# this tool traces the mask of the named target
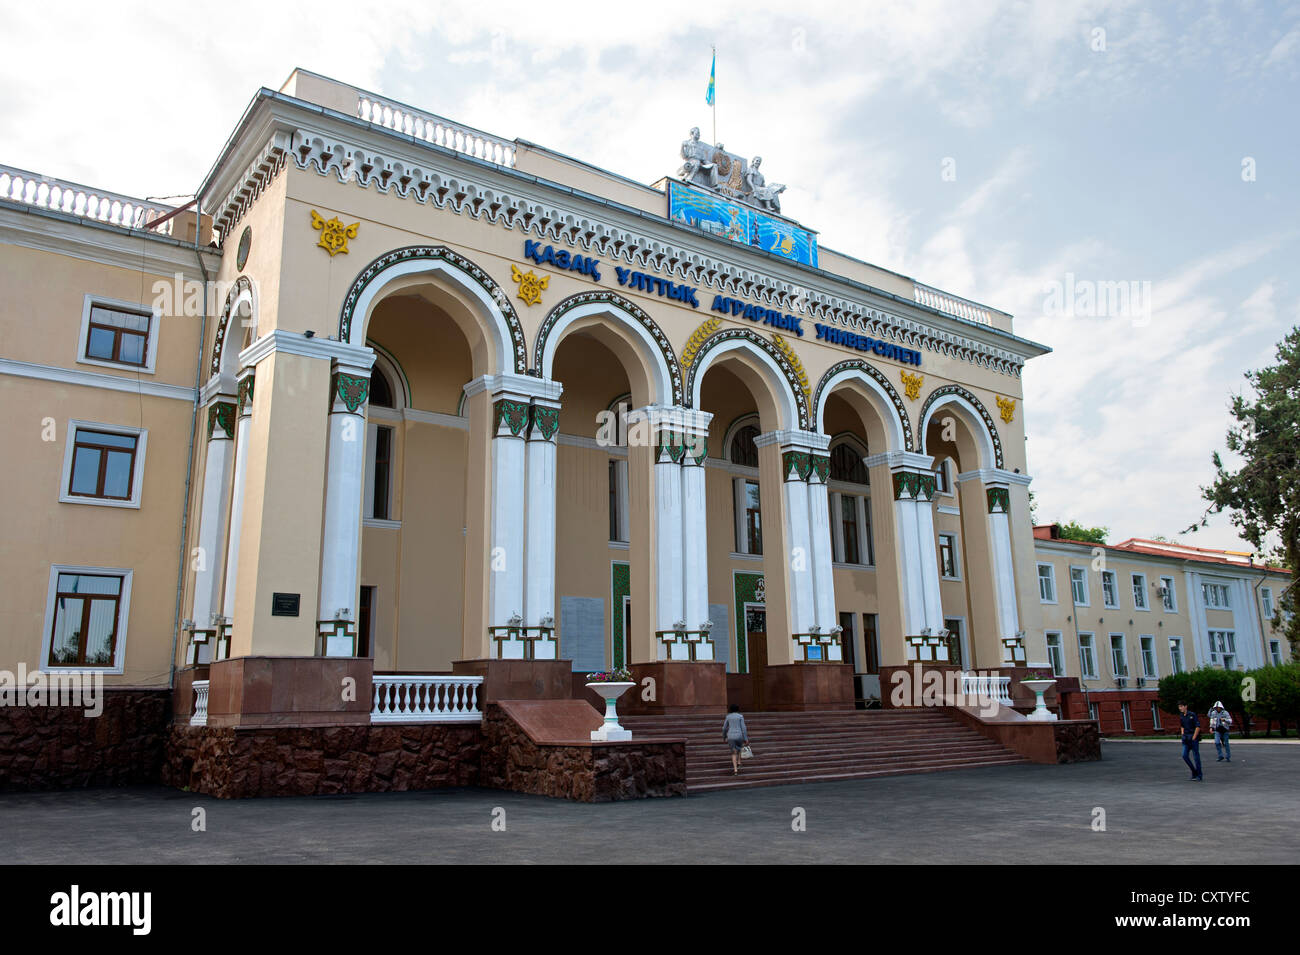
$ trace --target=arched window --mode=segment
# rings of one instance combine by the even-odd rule
[[[869,484],[868,470],[856,445],[847,442],[836,445],[830,452],[830,478],[833,480],[859,484]]]
[[[395,407],[392,385],[383,371],[377,367],[372,370],[369,401],[372,406],[391,408]]]
[[[758,467],[759,463],[755,439],[759,433],[759,429],[754,426],[746,426],[739,429],[733,437],[731,445],[731,463],[751,467]]]

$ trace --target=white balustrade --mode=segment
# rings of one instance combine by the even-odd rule
[[[447,148],[500,165],[515,167],[515,147],[512,142],[490,136],[482,132],[435,115],[361,93],[358,98],[357,116],[361,119],[410,136],[420,140]]]
[[[483,677],[397,675],[374,675],[371,723],[479,722],[482,716],[479,698]]]
[[[152,229],[150,223],[174,211],[174,207],[86,186],[0,164],[0,197],[28,205],[65,213],[131,229],[150,229],[170,236],[175,219]]]
[[[192,685],[195,695],[194,711],[190,720],[190,726],[206,726],[207,724],[210,681],[194,681]]]
[[[1010,677],[1006,676],[972,673],[962,673],[962,693],[964,697],[975,697],[981,700],[992,699],[1004,706],[1011,707],[1013,702],[1010,695]]]
[[[919,303],[946,313],[953,316],[986,325],[993,325],[993,310],[966,299],[943,292],[937,289],[914,282],[914,299]]]

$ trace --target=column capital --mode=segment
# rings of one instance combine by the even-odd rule
[[[529,376],[505,373],[501,374],[478,376],[462,387],[467,398],[486,391],[494,398],[510,398],[527,402],[536,399],[556,402],[560,400],[564,385],[556,381]]]
[[[369,398],[370,380],[368,371],[358,374],[355,369],[345,367],[345,370],[334,370],[331,376],[330,395],[330,414],[345,413],[364,417],[363,407]]]
[[[250,365],[240,371],[238,378],[237,389],[238,396],[237,401],[239,417],[251,416],[255,382],[255,369]]]
[[[220,395],[217,399],[211,402],[208,407],[207,437],[209,441],[216,440],[234,440],[236,413],[236,403],[233,396],[225,395]]]
[[[1012,471],[994,468],[985,468],[959,473],[955,479],[957,483],[963,483],[967,481],[978,480],[987,485],[1006,485],[1015,484],[1025,486],[1029,485],[1032,480],[1031,476]]]
[[[714,414],[695,409],[678,406],[656,405],[650,405],[629,410],[626,415],[626,422],[643,421],[650,425],[652,433],[667,431],[677,434],[707,435]]]
[[[339,362],[369,370],[377,356],[371,348],[333,340],[307,336],[302,333],[276,329],[257,339],[239,354],[239,364],[241,368],[254,365],[270,355],[279,352]]]
[[[869,468],[883,464],[889,466],[891,470],[908,469],[920,471],[933,471],[934,459],[931,455],[896,450],[883,452],[867,456],[864,460],[865,465]]]

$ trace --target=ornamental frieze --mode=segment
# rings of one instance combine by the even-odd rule
[[[782,472],[786,481],[797,480],[807,482],[812,469],[811,455],[804,451],[787,451],[782,453]]]

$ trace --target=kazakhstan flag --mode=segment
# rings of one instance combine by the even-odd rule
[[[715,98],[716,59],[716,53],[714,51],[710,77],[706,93],[706,104],[713,105]]]

